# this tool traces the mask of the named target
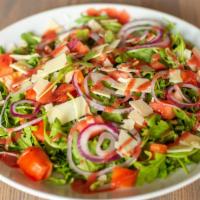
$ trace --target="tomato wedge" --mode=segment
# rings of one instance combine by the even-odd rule
[[[68,99],[67,93],[69,93],[74,97],[78,96],[77,95],[77,93],[75,87],[74,88],[73,84],[70,84],[64,83],[62,84],[57,88],[56,89],[53,93],[52,102],[55,103],[63,103],[67,101]]]
[[[159,102],[151,102],[150,105],[154,111],[160,113],[163,118],[169,120],[174,118],[175,116],[175,114],[172,107],[163,103]]]
[[[1,55],[0,56],[0,77],[11,74],[13,71],[13,69],[9,66],[12,62],[12,58],[8,55],[10,54],[3,54]]]
[[[17,162],[20,168],[24,173],[25,174],[33,180],[38,181],[48,178],[52,172],[52,166],[53,166],[51,162],[46,154],[41,148],[37,147],[28,147],[24,152],[19,158]]]
[[[152,55],[151,63],[150,63],[152,68],[156,70],[161,70],[166,68],[165,65],[160,62],[160,55],[159,54],[156,54]]]
[[[37,130],[32,132],[34,133],[33,134],[39,141],[44,142],[44,123],[45,122],[41,121],[40,122],[36,124],[37,128]]]
[[[138,172],[137,170],[131,170],[126,168],[120,167],[116,167],[113,169],[111,181],[112,182],[112,186],[116,188],[123,187],[131,187],[136,183]]]
[[[183,80],[184,84],[185,83],[196,85],[198,84],[197,79],[197,74],[196,73],[189,70],[182,70],[181,72],[181,76]]]
[[[165,154],[167,151],[167,146],[163,144],[154,143],[150,145],[150,151],[154,153],[158,153]]]

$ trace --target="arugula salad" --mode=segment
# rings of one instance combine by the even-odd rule
[[[91,8],[82,13],[75,26],[69,30],[52,20],[42,35],[37,35],[33,32],[22,33],[21,38],[24,43],[10,50],[0,47],[0,160],[11,167],[19,168],[19,173],[23,173],[33,181],[47,181],[56,184],[70,184],[75,191],[82,193],[92,193],[146,184],[161,178],[166,178],[173,172],[180,168],[189,174],[188,165],[200,162],[200,87],[200,51],[190,43],[184,40],[183,36],[176,30],[176,26],[167,20],[131,18],[126,11],[112,8],[98,9]]]

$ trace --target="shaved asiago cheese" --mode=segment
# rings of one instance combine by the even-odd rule
[[[94,89],[91,91],[95,94],[109,98],[111,97],[111,92],[113,92],[109,89],[104,87],[103,89]]]
[[[193,147],[192,146],[188,146],[179,144],[179,145],[168,147],[167,152],[168,153],[176,153],[185,152],[189,152],[193,150]]]
[[[58,118],[62,124],[72,121],[76,119],[84,116],[89,113],[89,108],[87,103],[83,97],[81,96],[79,97],[78,97],[66,102],[55,106],[47,112],[48,119],[50,123],[53,123],[56,118]]]
[[[41,78],[43,78],[50,74],[59,70],[60,70],[66,66],[67,61],[65,53],[63,53],[58,56],[50,60],[45,63],[42,69],[37,71],[37,74],[32,76],[32,81],[34,82]]]
[[[12,54],[9,56],[16,60],[28,60],[32,58],[39,57],[40,57],[40,55],[36,53],[35,54],[25,55]]]
[[[44,105],[44,108],[46,112],[48,112],[53,108],[53,104],[51,103]]]
[[[87,23],[87,24],[90,29],[96,32],[100,32],[104,31],[103,27],[95,20],[93,19],[91,20]]]
[[[185,49],[184,52],[184,58],[185,56],[186,60],[189,60],[190,59],[192,55],[192,51],[188,49]]]
[[[179,69],[170,69],[169,72],[169,81],[173,83],[179,83],[183,82],[181,75],[181,70]]]
[[[55,20],[51,19],[48,21],[47,27],[46,25],[44,32],[46,32],[50,30],[53,30],[57,32],[58,33],[62,32],[64,29],[64,27],[60,24],[58,24]]]
[[[143,100],[139,99],[140,100],[137,100],[129,102],[130,105],[144,117],[148,116],[153,113],[153,109],[145,102]]]
[[[14,69],[23,74],[27,74],[29,72],[27,72],[29,69],[27,64],[20,62],[15,62],[17,63],[10,64],[10,67]]]
[[[133,130],[134,129],[135,121],[132,119],[124,119],[123,121],[123,125],[121,127],[129,131]]]
[[[183,145],[195,147],[194,148],[200,149],[200,137],[192,134],[189,134],[189,136],[184,138],[185,139],[180,140],[179,143]]]
[[[107,57],[103,63],[103,66],[107,68],[110,68],[115,69],[111,67],[113,67],[113,65],[109,59]]]
[[[73,70],[65,74],[65,83],[70,83],[71,82],[75,71]]]
[[[39,100],[40,96],[45,90],[48,86],[50,82],[47,80],[41,78],[41,79],[38,80],[35,84],[33,88],[33,89],[36,93],[36,100]]]
[[[132,119],[134,121],[139,125],[143,125],[144,121],[144,117],[136,110],[134,110],[130,112],[128,116],[128,118]]]
[[[120,132],[118,139],[119,140],[115,142],[115,148],[117,149],[117,153],[123,157],[124,156],[130,157],[132,154],[133,149],[138,145],[138,142],[131,136],[127,133],[127,131],[121,129]]]

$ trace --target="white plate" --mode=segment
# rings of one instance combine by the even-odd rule
[[[1,163],[0,173],[0,180],[1,180],[11,186],[23,191],[39,197],[56,200],[77,198],[107,199],[114,199],[119,198],[136,200],[152,198],[163,195],[176,190],[191,183],[200,178],[200,165],[194,165],[190,167],[190,174],[186,175],[182,170],[177,171],[176,173],[172,174],[165,180],[158,180],[150,184],[147,184],[141,187],[136,187],[124,190],[117,190],[113,192],[98,193],[93,195],[81,195],[72,191],[69,186],[56,186],[49,183],[41,182],[33,182],[28,179],[19,171],[8,167]],[[186,39],[194,43],[200,48],[200,30],[196,27],[182,20],[167,14],[160,12],[144,8],[132,6],[115,4],[88,4],[86,5],[82,5],[59,8],[45,12],[29,17],[14,24],[6,28],[0,32],[0,44],[8,46],[14,43],[19,43],[20,34],[27,31],[34,31],[38,33],[42,33],[42,31],[50,19],[54,19],[68,27],[71,20],[77,18],[80,13],[90,7],[100,8],[105,7],[114,7],[118,9],[125,9],[133,16],[139,18],[145,17],[162,19],[165,18],[177,23],[177,27]]]

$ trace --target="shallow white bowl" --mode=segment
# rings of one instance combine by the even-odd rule
[[[141,187],[136,187],[124,190],[118,190],[111,192],[99,193],[91,195],[84,195],[73,192],[69,186],[58,186],[43,182],[33,182],[27,178],[19,171],[8,167],[1,163],[0,164],[0,180],[1,180],[9,185],[18,189],[36,196],[48,199],[58,200],[78,198],[79,199],[85,198],[86,199],[92,198],[93,199],[115,199],[119,198],[136,200],[152,198],[160,196],[176,190],[191,183],[200,178],[200,165],[196,165],[190,166],[190,174],[186,175],[182,170],[177,171],[176,173],[172,174],[165,180],[158,180],[150,184],[147,184]],[[168,19],[176,23],[178,29],[184,36],[188,40],[200,47],[200,30],[196,27],[182,20],[167,14],[160,12],[144,8],[132,6],[115,4],[85,4],[87,5],[82,5],[59,8],[31,16],[12,25],[6,28],[0,32],[0,44],[9,47],[14,43],[19,43],[20,34],[27,31],[34,31],[41,34],[49,20],[50,19],[54,19],[60,23],[65,25],[66,29],[71,24],[72,20],[78,17],[80,13],[91,7],[99,8],[106,7],[114,7],[118,9],[126,9],[133,17],[140,18],[146,17],[149,18]]]

